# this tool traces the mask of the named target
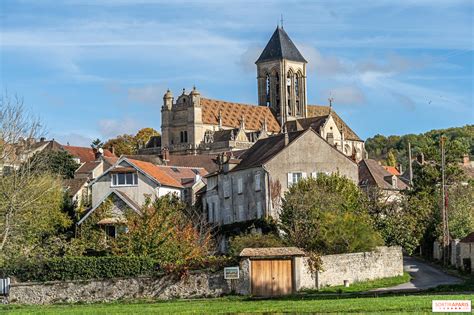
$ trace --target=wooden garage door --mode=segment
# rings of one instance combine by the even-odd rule
[[[292,292],[292,273],[291,260],[251,260],[251,282],[252,294],[258,296],[273,296],[291,294]]]

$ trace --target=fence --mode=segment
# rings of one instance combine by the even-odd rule
[[[9,294],[10,286],[10,278],[3,278],[1,279],[0,280],[0,296],[7,296]]]

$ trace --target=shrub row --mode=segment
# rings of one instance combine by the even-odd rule
[[[18,265],[5,268],[2,271],[5,275],[14,277],[20,281],[44,281],[67,280],[99,279],[123,277],[144,276],[151,276],[155,274],[159,271],[159,266],[156,260],[144,257],[110,256],[102,257],[63,257],[53,258],[41,261],[27,262]]]

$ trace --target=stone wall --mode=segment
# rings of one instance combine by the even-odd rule
[[[297,289],[310,288],[321,288],[327,286],[335,286],[344,284],[344,280],[348,280],[351,283],[396,276],[403,274],[403,255],[400,247],[396,246],[394,247],[377,247],[376,251],[367,252],[344,254],[322,256],[323,271],[318,272],[316,276],[310,272],[307,263],[307,258],[302,259],[300,268],[301,272],[299,282]]]
[[[145,277],[79,281],[71,281],[36,283],[13,283],[10,288],[9,303],[28,304],[39,304],[89,302],[105,302],[123,299],[138,299],[147,298],[160,299],[185,298],[216,297],[234,292],[238,294],[249,294],[248,273],[248,266],[243,261],[240,279],[233,282],[224,279],[223,271],[216,272],[200,271],[193,272],[181,279],[171,275],[164,275],[154,278]]]

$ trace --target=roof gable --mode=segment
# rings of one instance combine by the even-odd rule
[[[361,185],[369,185],[376,186],[382,189],[399,190],[403,190],[409,187],[397,176],[397,188],[395,188],[388,182],[387,182],[386,178],[392,178],[393,175],[384,169],[377,161],[370,159],[366,159],[359,162],[359,180]]]
[[[312,117],[327,116],[331,113],[331,115],[340,131],[343,132],[346,140],[359,141],[363,141],[359,137],[342,119],[337,113],[328,106],[312,105],[307,105],[307,111],[308,117]]]
[[[260,56],[256,62],[257,63],[274,60],[280,60],[285,59],[299,62],[308,63],[301,54],[286,32],[282,27],[277,27],[263,51]]]

